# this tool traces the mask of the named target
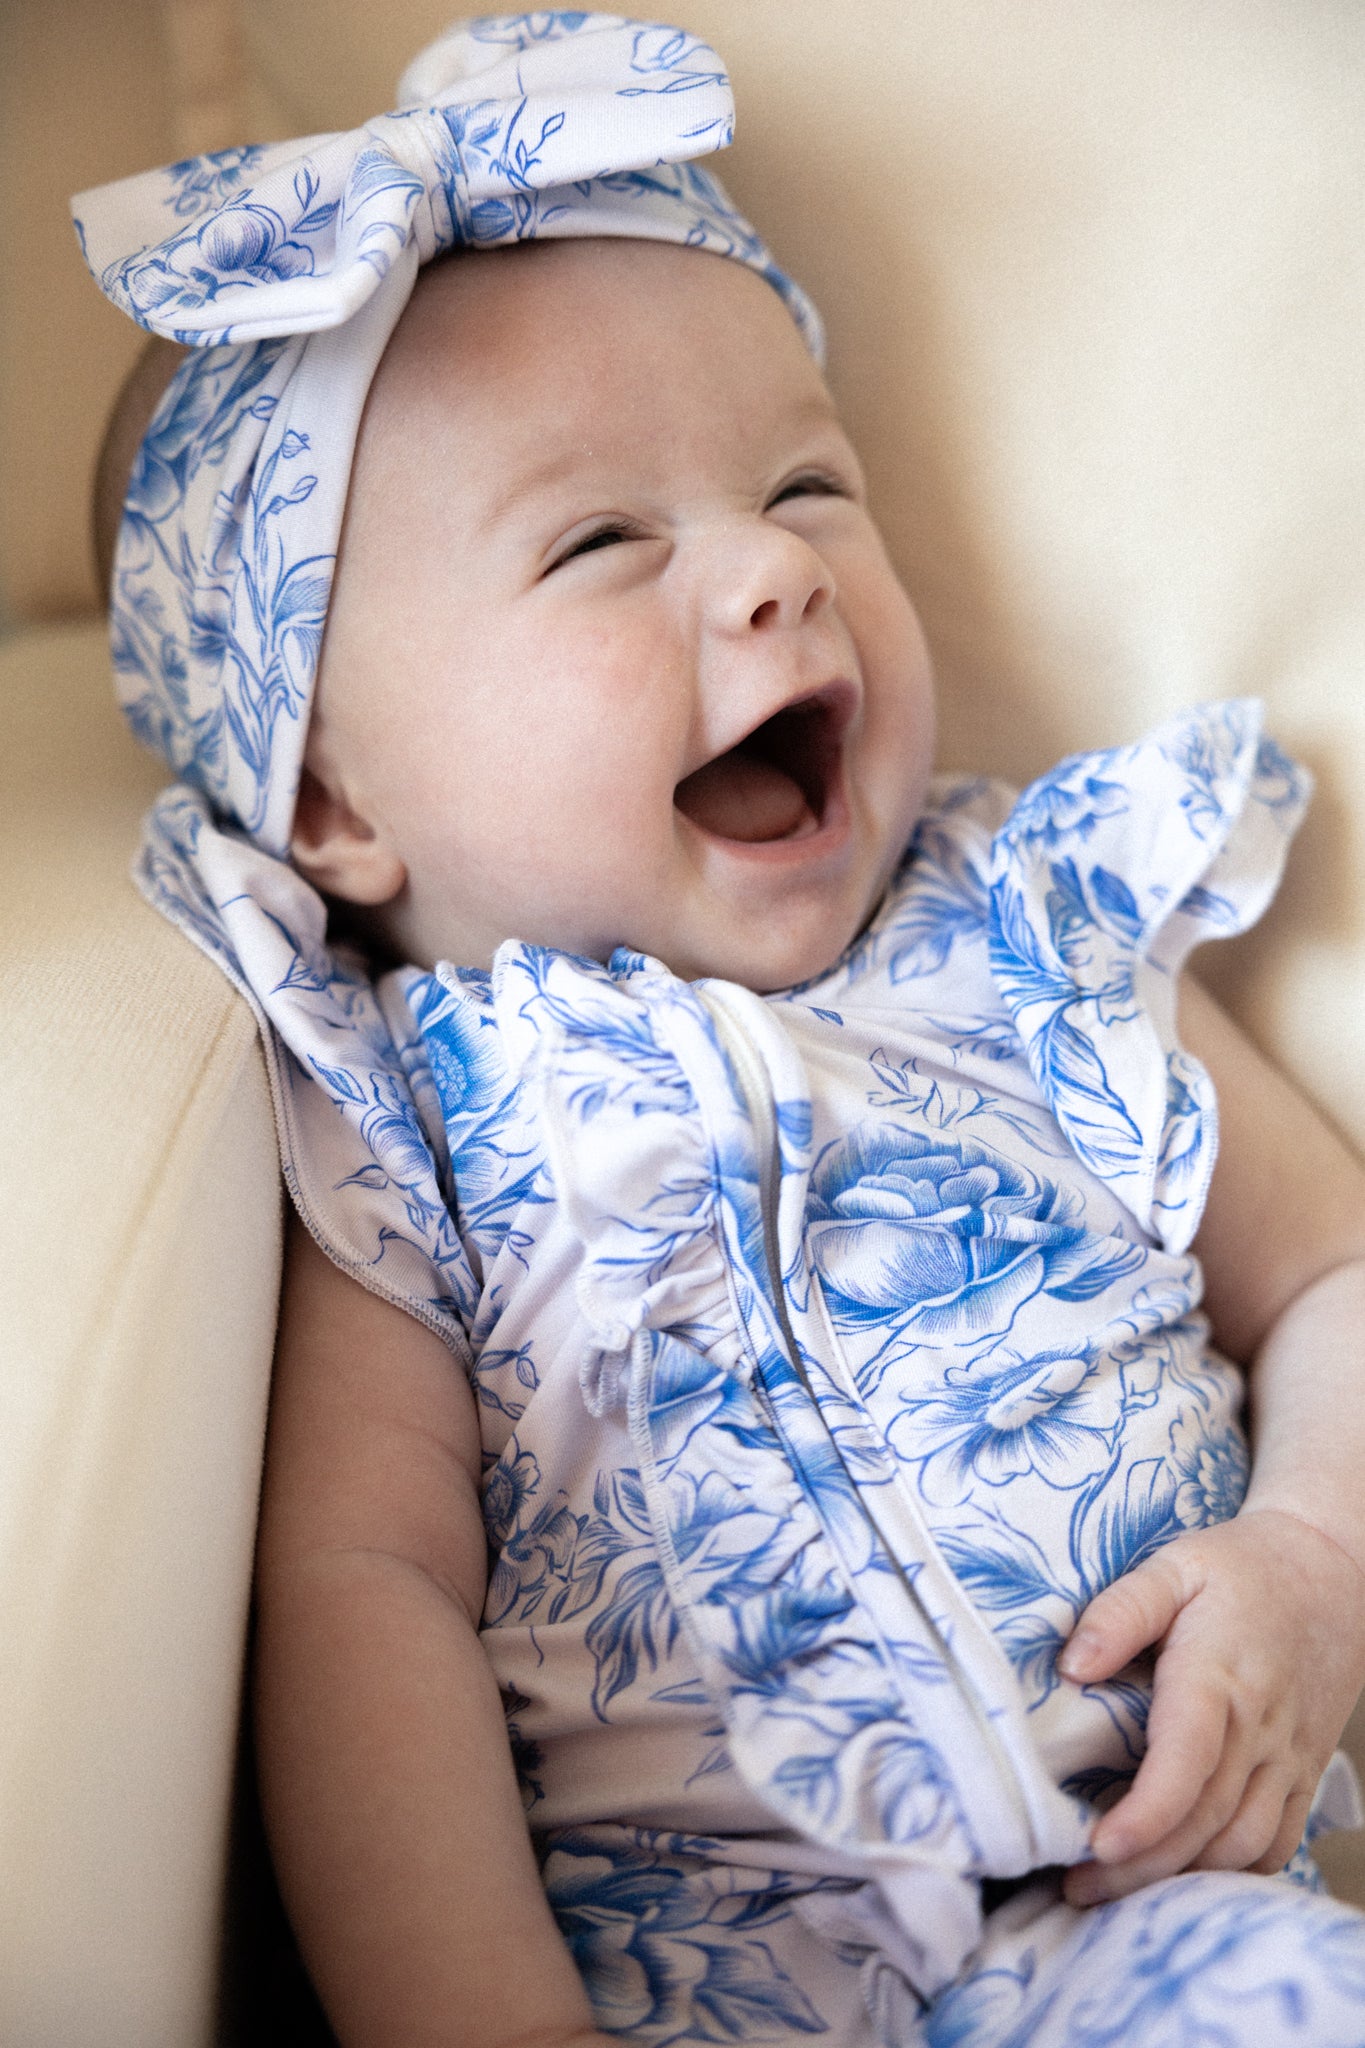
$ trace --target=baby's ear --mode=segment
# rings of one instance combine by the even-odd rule
[[[374,907],[391,901],[403,887],[407,878],[404,862],[378,830],[357,812],[341,789],[332,787],[312,767],[304,766],[299,789],[290,847],[293,864],[317,889],[345,901]]]

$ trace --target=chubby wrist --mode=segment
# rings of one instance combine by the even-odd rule
[[[1322,1546],[1324,1556],[1334,1555],[1343,1568],[1349,1568],[1359,1582],[1360,1593],[1365,1596],[1365,1515],[1356,1501],[1340,1501],[1321,1491],[1287,1487],[1281,1482],[1260,1483],[1254,1475],[1237,1520],[1244,1522],[1264,1517],[1285,1525],[1284,1540],[1303,1546]]]

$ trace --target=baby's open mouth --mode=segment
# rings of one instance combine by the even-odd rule
[[[837,784],[843,732],[850,715],[830,690],[779,710],[728,750],[689,774],[674,790],[674,804],[695,826],[715,836],[751,844],[800,838],[819,832]]]

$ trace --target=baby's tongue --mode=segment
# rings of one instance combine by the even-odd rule
[[[733,750],[707,763],[677,786],[674,803],[697,826],[717,836],[749,843],[797,836],[817,828],[817,822],[800,787],[786,771],[771,762]]]

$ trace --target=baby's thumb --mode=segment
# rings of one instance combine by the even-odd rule
[[[1184,1603],[1185,1594],[1177,1573],[1165,1555],[1158,1555],[1121,1577],[1088,1605],[1059,1656],[1057,1668],[1063,1677],[1082,1683],[1110,1678],[1141,1652],[1164,1636]]]

